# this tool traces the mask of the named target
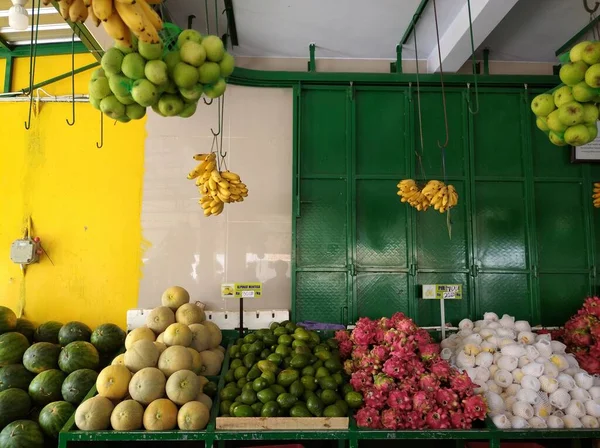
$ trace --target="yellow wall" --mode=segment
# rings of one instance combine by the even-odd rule
[[[28,112],[28,103],[0,103],[0,304],[16,309],[22,294],[26,297],[25,316],[39,323],[48,320],[80,320],[93,327],[103,322],[113,322],[125,326],[126,310],[136,306],[140,273],[141,245],[141,226],[140,221],[145,131],[145,120],[117,125],[111,120],[104,120],[104,148],[95,148],[100,134],[100,113],[86,103],[76,103],[76,125],[70,128],[64,120],[71,117],[71,104],[42,103],[39,114],[33,117],[30,131],[26,131],[24,125]],[[22,235],[27,215],[33,218],[33,236],[39,236],[53,264],[43,255],[40,263],[27,267],[24,291],[19,267],[9,260],[10,243]],[[38,57],[35,81],[39,82],[71,70],[70,56]],[[13,90],[28,86],[29,60],[24,58],[15,60]],[[70,78],[44,88],[50,94],[59,95],[70,94]],[[76,76],[76,93],[86,93],[91,71]],[[79,67],[95,61],[90,55],[77,55],[75,67]]]

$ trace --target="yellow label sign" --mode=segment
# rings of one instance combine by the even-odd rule
[[[227,283],[221,285],[221,292],[222,298],[237,298],[235,299],[245,298],[252,299],[261,298],[262,294],[262,282],[254,282],[252,283]]]

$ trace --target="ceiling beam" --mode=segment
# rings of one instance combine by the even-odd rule
[[[445,72],[457,72],[469,58],[472,53],[470,35],[468,4],[466,3],[440,38],[439,47],[441,51],[442,66]],[[482,43],[508,13],[518,0],[470,0],[474,44],[475,50]],[[440,64],[437,44],[428,57],[428,72],[432,73],[440,70]]]
[[[0,38],[0,51],[12,52],[12,47],[1,35]]]

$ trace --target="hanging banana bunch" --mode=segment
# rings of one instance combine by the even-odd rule
[[[146,43],[160,43],[158,32],[164,27],[159,15],[154,11],[150,5],[159,4],[163,0],[58,0],[59,11],[64,19],[76,23],[84,23],[88,17],[92,18],[94,25],[98,26],[102,23],[107,33],[115,40],[126,46],[131,46],[131,34]],[[51,0],[42,0],[45,4]]]
[[[458,195],[455,189],[452,185],[446,185],[442,182],[437,180],[431,180],[421,190],[413,179],[406,179],[401,181],[397,184],[398,190],[397,195],[401,197],[401,202],[406,202],[419,211],[426,211],[430,206],[441,213],[445,212],[458,204]]]
[[[216,164],[216,152],[208,154],[197,154],[193,156],[194,160],[201,161],[186,177],[191,180],[196,178],[196,184],[201,195],[199,202],[204,211],[204,216],[216,216],[222,213],[225,203],[242,202],[248,195],[248,190],[246,185],[241,180],[239,175],[230,171],[218,171]]]
[[[600,183],[594,183],[593,196],[592,194],[593,200],[593,204],[595,208],[600,208]]]

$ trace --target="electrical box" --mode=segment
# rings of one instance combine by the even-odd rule
[[[39,242],[35,241],[31,239],[26,238],[24,239],[19,239],[14,241],[11,246],[10,257],[13,262],[19,264],[26,265],[34,263],[39,260]]]

